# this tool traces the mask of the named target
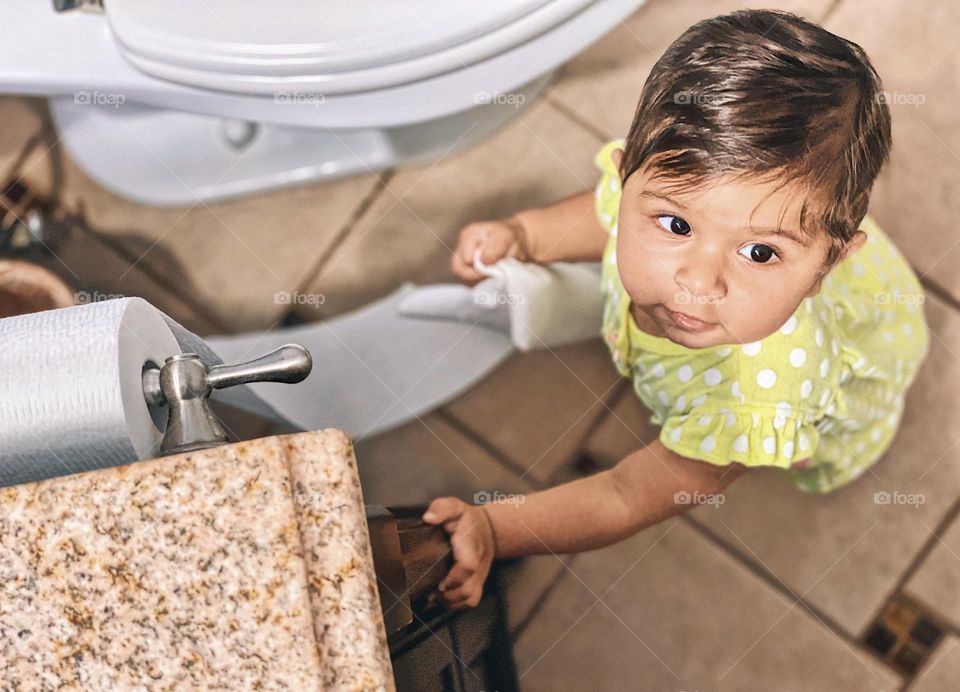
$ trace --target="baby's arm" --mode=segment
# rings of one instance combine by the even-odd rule
[[[718,466],[680,456],[667,449],[658,441],[627,456],[614,468],[590,477],[527,496],[522,504],[486,504],[496,539],[496,558],[542,553],[566,553],[596,549],[616,542],[690,508],[693,504],[676,501],[677,494],[684,493],[683,498],[697,501],[720,492],[747,469],[742,465]]]
[[[532,261],[539,263],[548,263],[556,261],[600,261],[609,235],[597,219],[594,205],[595,197],[593,191],[584,191],[547,207],[522,211],[513,217],[523,226],[527,250]]]
[[[454,609],[474,606],[479,602],[492,559],[544,553],[567,553],[596,549],[616,542],[691,507],[695,503],[719,492],[747,470],[740,463],[718,466],[680,456],[666,449],[658,440],[650,445],[627,456],[613,469],[508,502],[473,506],[453,497],[433,500],[423,518],[429,523],[440,524],[451,535],[455,564],[440,586],[444,601]],[[691,502],[676,502],[678,492]]]

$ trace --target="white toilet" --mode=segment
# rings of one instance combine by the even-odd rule
[[[434,157],[473,143],[531,104],[554,70],[629,15],[643,0],[487,0],[475,3],[435,0],[393,3],[382,0],[268,0],[4,0],[0,5],[0,93],[46,95],[61,140],[75,160],[96,180],[116,193],[152,205],[188,205],[319,179],[337,177]]]

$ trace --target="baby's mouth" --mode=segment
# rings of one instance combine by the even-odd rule
[[[665,308],[668,316],[675,326],[685,331],[692,332],[703,332],[711,329],[715,326],[715,323],[708,322],[682,312],[678,312]]]

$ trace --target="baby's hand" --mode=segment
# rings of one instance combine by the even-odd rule
[[[488,515],[482,507],[470,505],[456,498],[446,497],[436,499],[431,503],[422,518],[428,524],[441,524],[450,537],[455,562],[449,573],[439,584],[440,597],[448,607],[455,610],[477,606],[482,596],[484,582],[490,570],[495,551],[493,528]]]
[[[517,219],[507,219],[499,221],[492,221],[472,223],[465,227],[461,232],[457,247],[452,258],[451,267],[454,274],[466,283],[472,285],[486,277],[473,266],[477,250],[483,264],[491,264],[508,256],[525,262],[530,260],[523,227]]]

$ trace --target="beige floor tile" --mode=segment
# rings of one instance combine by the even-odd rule
[[[219,324],[204,311],[198,310],[196,306],[181,299],[138,267],[132,267],[129,261],[119,255],[98,235],[83,231],[75,226],[58,231],[58,239],[49,245],[52,254],[33,252],[23,258],[46,267],[77,291],[77,303],[104,300],[117,297],[141,297],[169,315],[189,329],[203,335],[221,331]]]
[[[355,308],[391,291],[405,281],[424,283],[453,280],[448,266],[461,229],[470,222],[501,218],[527,208],[546,205],[594,186],[598,175],[592,160],[601,143],[550,106],[541,102],[532,106],[494,136],[465,151],[420,166],[405,168],[396,174],[320,272],[309,289],[324,296],[323,313],[329,315]]]
[[[543,690],[726,690],[894,690],[899,679],[862,651],[844,642],[805,611],[714,546],[683,520],[671,520],[611,547],[579,556],[570,573],[558,583],[529,627],[521,635],[515,648],[522,689],[532,692]]]
[[[501,584],[505,589],[507,604],[507,613],[508,627],[511,633],[515,633],[517,629],[530,615],[538,600],[561,576],[567,572],[568,566],[576,560],[576,556],[537,555],[504,564],[501,568]]]
[[[17,97],[5,96],[0,98],[0,121],[3,125],[0,129],[0,182],[4,182],[8,176],[24,155],[24,150],[31,138],[40,133],[44,125],[45,106],[41,100]],[[25,167],[17,169],[21,172],[30,166],[25,162]]]
[[[845,0],[827,23],[827,28],[860,44],[870,56],[890,97],[894,143],[890,162],[877,182],[872,197],[871,211],[920,272],[929,276],[956,295],[960,297],[960,276],[955,269],[960,259],[960,237],[951,221],[960,215],[960,199],[956,193],[956,182],[960,177],[960,123],[956,116],[956,105],[960,99],[960,83],[955,76],[960,72],[960,6],[956,3],[926,3],[921,7],[900,3],[872,3],[865,0]]]
[[[756,0],[743,1],[727,0],[650,0],[593,46],[563,67],[557,83],[550,91],[550,97],[576,113],[609,138],[626,136],[644,83],[650,70],[668,46],[688,28],[700,20],[739,9],[775,7],[799,14],[815,21],[825,12],[831,0],[795,0],[773,3]]]
[[[563,464],[571,459],[599,415],[606,410],[605,403],[614,393],[614,387],[620,378],[613,366],[606,346],[598,339],[559,348],[514,355],[477,385],[445,407],[447,411],[509,459],[534,483],[545,484]]]
[[[960,629],[960,520],[955,519],[944,535],[938,537],[934,548],[908,582],[906,588],[907,593],[923,603],[933,613],[946,620],[950,621],[954,627]]]
[[[366,175],[332,182],[302,186],[232,201],[196,205],[192,208],[162,208],[145,206],[117,197],[87,177],[61,148],[54,151],[61,178],[53,193],[66,209],[84,208],[90,227],[103,234],[129,254],[131,263],[148,271],[180,295],[194,297],[234,330],[268,327],[290,308],[290,304],[274,298],[278,291],[296,291],[344,229],[357,208],[376,185],[376,176]],[[44,165],[34,166],[38,179],[31,181],[41,190],[50,185]]]
[[[935,299],[927,298],[927,314],[933,334],[931,354],[908,395],[904,420],[890,451],[870,471],[847,487],[826,495],[807,494],[794,488],[779,470],[754,471],[727,488],[722,506],[700,506],[692,514],[741,552],[767,567],[776,577],[855,636],[862,634],[902,575],[957,498],[960,485],[960,448],[956,423],[960,407],[960,396],[956,384],[960,379],[960,316]],[[886,493],[878,503],[876,493]]]
[[[611,467],[629,454],[642,448],[659,437],[659,427],[650,421],[651,413],[642,403],[628,382],[607,411],[602,414],[602,421],[590,434],[584,442],[581,452],[604,467]]]
[[[435,413],[391,431],[356,441],[355,447],[365,503],[389,506],[425,504],[438,496],[453,495],[471,503],[475,501],[475,492],[523,493],[531,487]]]
[[[926,665],[918,674],[909,688],[910,692],[941,692],[948,690],[956,689],[960,675],[960,638],[953,635],[943,641]]]

